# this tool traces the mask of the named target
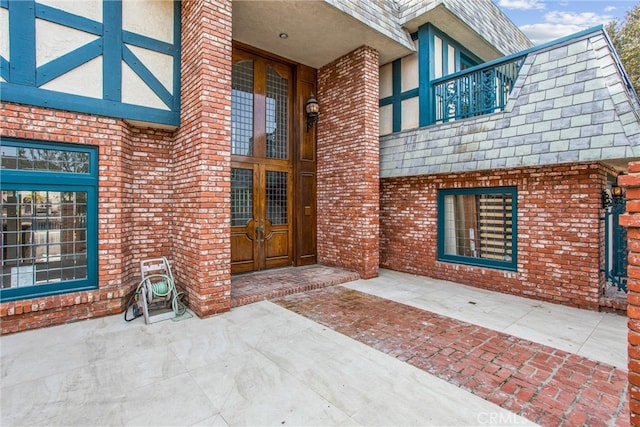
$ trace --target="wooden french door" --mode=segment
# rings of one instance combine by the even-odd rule
[[[238,273],[291,265],[293,261],[292,216],[293,204],[293,173],[291,147],[292,133],[292,70],[290,66],[239,50],[233,51],[232,91],[231,206],[231,273]]]

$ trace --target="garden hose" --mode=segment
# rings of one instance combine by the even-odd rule
[[[136,303],[143,289],[144,283],[148,281],[147,296],[148,302],[151,303],[154,298],[165,298],[172,294],[173,296],[171,303],[172,309],[177,316],[183,315],[186,311],[186,307],[181,300],[183,293],[178,293],[173,280],[168,275],[160,274],[155,274],[144,277],[138,285],[135,292],[130,298],[125,311],[124,316],[125,321],[131,321],[138,317],[142,316],[142,313],[136,313]],[[132,305],[134,318],[127,318],[127,314]],[[161,279],[152,283],[150,278]]]

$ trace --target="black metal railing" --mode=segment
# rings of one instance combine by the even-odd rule
[[[441,123],[453,120],[493,113],[504,109],[521,67],[527,55],[523,55],[515,57],[511,56],[474,67],[432,81],[432,94],[434,103],[433,116],[433,123]]]

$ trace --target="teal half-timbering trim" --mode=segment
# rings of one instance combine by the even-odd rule
[[[103,35],[104,42],[103,65],[103,98],[106,100],[117,101],[121,101],[122,79],[123,42],[122,37],[122,5],[121,1],[103,1],[104,30]]]
[[[173,45],[174,45],[173,54],[174,59],[173,62],[173,106],[172,110],[179,113],[181,105],[181,48],[180,50],[181,42],[181,1],[174,1],[174,22]]]
[[[449,74],[449,44],[448,39],[444,38],[441,38],[442,42],[441,58],[442,66],[442,74],[445,75]]]
[[[156,51],[162,53],[172,55],[174,54],[174,48],[173,44],[154,39],[146,36],[134,33],[124,30],[122,34],[122,41],[126,44],[128,44],[147,49]]]
[[[0,77],[5,80],[5,81],[9,79],[9,75],[10,63],[4,57],[0,56]]]
[[[402,101],[418,96],[418,88],[412,89],[402,92],[402,69],[401,60],[399,59],[392,62],[392,95],[379,100],[379,105],[380,107],[392,104],[392,118],[393,124],[392,131],[397,132],[402,130]]]
[[[393,97],[394,97],[392,117],[393,119],[393,131],[396,132],[401,130],[402,119],[401,98],[402,68],[400,58],[392,63],[392,77],[393,75],[392,83]]]
[[[51,61],[37,68],[36,79],[36,85],[41,86],[83,64],[91,60],[96,58],[102,54],[102,39],[97,39],[85,45]]]
[[[518,234],[517,219],[517,187],[487,187],[483,188],[472,188],[440,189],[437,193],[437,260],[441,261],[483,267],[493,268],[513,271],[517,271],[517,238]],[[455,255],[445,253],[445,228],[448,221],[445,212],[445,197],[453,195],[486,195],[488,194],[507,194],[511,196],[511,259],[507,260],[499,260],[484,258],[467,256]]]
[[[15,0],[8,3],[9,17],[9,39],[10,49],[12,53],[9,65],[9,78],[13,84],[27,85],[34,86],[36,79],[35,28],[35,2],[31,0]]]
[[[419,46],[418,51],[419,83],[419,103],[420,107],[419,118],[419,126],[425,126],[432,121],[432,110],[429,106],[433,105],[432,92],[430,89],[430,84],[433,74],[433,67],[430,60],[433,50],[433,38],[430,29],[430,25],[426,24],[419,27],[418,34],[418,40]]]
[[[153,74],[136,56],[128,47],[123,46],[123,59],[131,68],[167,106],[172,108],[172,95]]]
[[[36,3],[35,8],[36,17],[54,23],[95,35],[101,36],[103,32],[103,27],[102,23],[58,9],[42,4]]]
[[[90,146],[56,143],[45,143],[9,138],[3,138],[3,145],[21,148],[44,149],[87,153],[89,157],[89,174],[25,170],[16,170],[0,169],[0,181],[2,191],[46,191],[69,192],[87,192],[87,205],[86,226],[87,236],[86,263],[87,273],[85,278],[21,287],[0,289],[0,301],[4,302],[81,291],[98,289],[98,156],[97,147]]]
[[[21,101],[15,101],[25,104],[51,108],[64,108],[70,111],[136,120],[143,120],[149,122],[167,124],[173,126],[178,126],[180,122],[179,111],[170,111],[123,103],[58,92],[40,88],[21,86],[0,82],[0,99],[5,100],[19,99]]]
[[[0,100],[5,101],[91,114],[96,114],[144,122],[175,126],[179,125],[180,108],[181,42],[181,1],[173,1],[173,40],[169,42],[152,38],[123,29],[123,10],[121,0],[102,1],[103,23],[31,0],[0,0],[0,7],[7,9],[9,16],[9,49],[13,54],[6,58],[0,56],[0,75],[5,82],[0,82]],[[36,63],[36,47],[37,41],[36,18],[95,36],[95,39],[38,67]],[[94,76],[101,83],[102,98],[41,88],[47,84],[97,58],[102,58],[102,76]],[[125,63],[133,70],[154,94],[166,105],[167,109],[146,105],[135,105],[122,103],[123,67]],[[172,82],[170,86],[165,87],[154,73],[153,68],[143,63],[126,44],[173,57]]]

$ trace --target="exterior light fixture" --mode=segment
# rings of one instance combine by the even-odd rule
[[[615,185],[611,187],[611,193],[613,197],[621,197],[624,195],[624,191],[622,187]]]
[[[306,121],[306,127],[307,133],[313,125],[313,124],[317,122],[318,117],[319,113],[319,105],[313,93],[311,93],[308,100],[307,100],[305,105]]]
[[[625,197],[625,192],[624,188],[617,185],[618,184],[614,184],[608,189],[603,191],[603,208],[607,209],[615,206],[620,205],[624,208],[621,209],[624,211]]]

